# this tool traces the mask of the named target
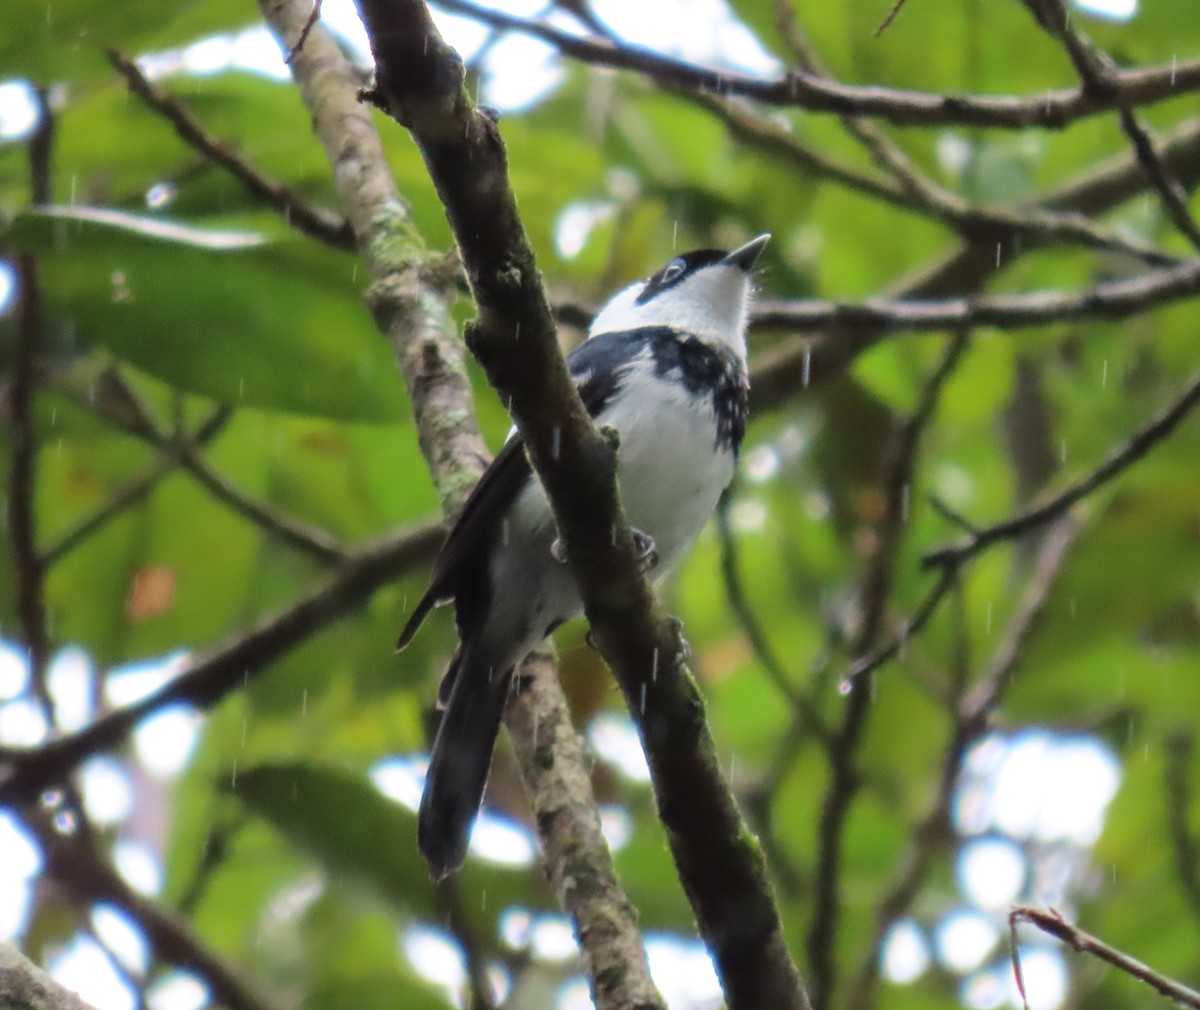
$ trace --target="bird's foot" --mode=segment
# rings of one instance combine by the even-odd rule
[[[652,570],[657,566],[659,558],[655,542],[652,536],[636,528],[630,528],[635,550],[635,558],[640,568],[644,572]],[[561,537],[555,537],[550,546],[551,557],[560,564],[565,564],[568,560],[565,547]]]
[[[676,637],[678,662],[681,664],[687,663],[691,656],[692,652],[690,644],[683,634],[683,623],[681,619],[675,616],[670,616],[669,621]]]
[[[651,571],[658,565],[659,558],[655,542],[651,535],[631,526],[631,533],[636,553],[636,559],[643,572]]]

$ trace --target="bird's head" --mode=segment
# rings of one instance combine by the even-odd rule
[[[744,355],[744,335],[752,283],[751,271],[771,235],[763,234],[730,252],[708,249],[687,252],[676,257],[648,279],[635,283],[614,296],[595,317],[588,335],[650,327],[663,326],[691,334],[707,342],[728,346]]]

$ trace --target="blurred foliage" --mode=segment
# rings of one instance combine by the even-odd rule
[[[210,464],[248,496],[355,544],[437,512],[396,367],[360,300],[365,279],[354,257],[301,236],[187,147],[109,71],[102,47],[153,53],[252,23],[253,4],[223,0],[59,0],[50,8],[19,0],[0,25],[0,80],[25,79],[46,90],[55,125],[50,208],[30,208],[27,141],[0,141],[0,257],[34,256],[44,295],[37,404],[39,543],[50,546],[156,460],[159,451],[105,418],[102,376],[115,367],[166,432],[191,430],[221,403],[236,411],[205,452]],[[211,712],[194,755],[167,795],[147,789],[139,817],[161,841],[165,901],[181,905],[202,940],[297,1006],[447,1006],[401,954],[396,929],[449,922],[415,852],[413,814],[375,788],[368,773],[384,757],[422,751],[437,679],[453,644],[445,617],[399,658],[390,646],[425,573],[411,572]],[[873,295],[956,246],[941,225],[823,181],[735,140],[709,112],[634,78],[569,65],[551,94],[502,120],[516,192],[553,298],[591,304],[683,249],[773,231],[760,284],[770,297]],[[1200,974],[1200,909],[1188,905],[1168,824],[1167,743],[1200,713],[1200,426],[1193,422],[1086,507],[1086,526],[1005,696],[998,725],[1095,734],[1121,759],[1123,780],[1096,849],[1068,895],[1087,928],[1182,980]],[[857,595],[895,436],[945,347],[943,334],[888,339],[855,361],[848,374],[752,421],[732,513],[739,569],[752,607],[789,679],[831,724],[841,719]],[[1198,361],[1194,307],[1180,304],[1130,321],[975,334],[923,440],[886,618],[897,629],[930,587],[919,555],[961,532],[927,505],[930,494],[981,525],[1009,514],[1048,452],[1053,483],[1088,470],[1174,394]],[[217,643],[296,598],[322,571],[214,498],[192,475],[176,469],[49,569],[45,593],[55,643],[82,645],[104,670]],[[878,906],[932,800],[951,727],[945,701],[962,639],[971,672],[980,670],[1014,612],[1029,569],[1029,545],[996,547],[965,570],[957,611],[949,604],[879,677],[857,765],[863,782],[846,827],[836,961],[846,977],[865,955]],[[790,942],[804,969],[821,806],[830,768],[819,742],[802,737],[730,608],[713,531],[666,590],[687,626],[715,735],[736,785],[748,799],[773,775],[764,818]],[[1076,83],[1070,63],[1017,3],[910,4],[881,38],[871,36],[887,5],[837,0],[796,12],[833,74],[845,80],[918,89],[1026,94]],[[1057,133],[885,130],[928,175],[979,203],[1012,204],[1126,149],[1113,117],[1096,117]],[[213,133],[258,169],[328,207],[336,200],[328,167],[292,85],[231,69],[164,81]],[[540,1007],[572,966],[538,964],[500,937],[505,909],[553,909],[539,872],[470,860],[457,890],[463,919],[481,953],[517,979],[512,1005]],[[690,937],[692,927],[647,790],[597,762],[597,794],[630,818],[617,865],[647,928]],[[1158,61],[1200,53],[1200,20],[1151,1],[1127,24],[1085,23],[1122,62]],[[995,290],[1073,289],[1129,268],[1083,250],[1058,247],[1019,259],[996,279]],[[450,234],[418,155],[398,126],[379,119],[392,170],[430,244],[445,247]],[[571,626],[561,633],[563,676],[581,724],[621,703],[602,666]],[[911,912],[925,929],[962,902],[951,843],[938,853]],[[885,1008],[961,1006],[957,975],[937,967],[912,986],[882,984],[875,1002]],[[831,118],[769,110],[799,138],[866,171],[871,161]],[[1078,997],[1118,1010],[1147,1000],[1129,981],[1088,968],[1074,973]],[[28,941],[42,950],[75,929],[55,890],[39,891]],[[770,0],[739,0],[732,7],[778,60],[789,61]],[[1111,220],[1147,238],[1171,241],[1157,205],[1148,197],[1119,209]],[[10,542],[0,545],[0,634],[20,638]],[[528,823],[510,754],[501,753],[493,779],[496,802],[515,821]],[[555,241],[564,213],[578,205],[604,209],[569,257]],[[1032,416],[1016,391],[1024,374],[1041,402],[1031,442],[1010,439],[1014,413]],[[493,446],[508,424],[493,395],[478,381],[481,418]],[[0,321],[0,377],[7,383],[16,316],[11,303]],[[1148,118],[1165,127],[1195,108],[1194,95],[1154,108]],[[163,591],[147,610],[132,594],[152,574]],[[1200,792],[1200,765],[1189,750],[1184,777]],[[4,439],[0,461],[7,481],[12,441]],[[1181,815],[1200,837],[1196,806]],[[780,339],[759,332],[756,350]]]

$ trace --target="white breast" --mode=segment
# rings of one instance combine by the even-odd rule
[[[597,424],[615,427],[621,435],[618,457],[622,500],[629,523],[654,537],[660,559],[655,576],[665,575],[682,559],[712,514],[721,493],[733,477],[735,462],[732,451],[716,449],[716,423],[710,400],[691,397],[680,384],[659,379],[648,357],[636,363],[625,380],[620,396],[596,418]]]

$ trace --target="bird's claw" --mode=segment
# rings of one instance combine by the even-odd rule
[[[635,559],[642,571],[649,571],[657,566],[659,559],[655,542],[652,536],[636,528],[630,528],[635,550]],[[550,546],[551,557],[560,564],[565,564],[568,560],[564,543],[560,537],[555,537]]]
[[[671,616],[669,619],[677,641],[677,654],[679,663],[683,664],[688,662],[692,654],[692,650],[690,644],[683,634],[683,624],[682,620],[675,616]]]
[[[636,553],[636,560],[643,572],[653,570],[659,562],[659,558],[655,542],[652,536],[639,529],[631,527],[631,533]]]

